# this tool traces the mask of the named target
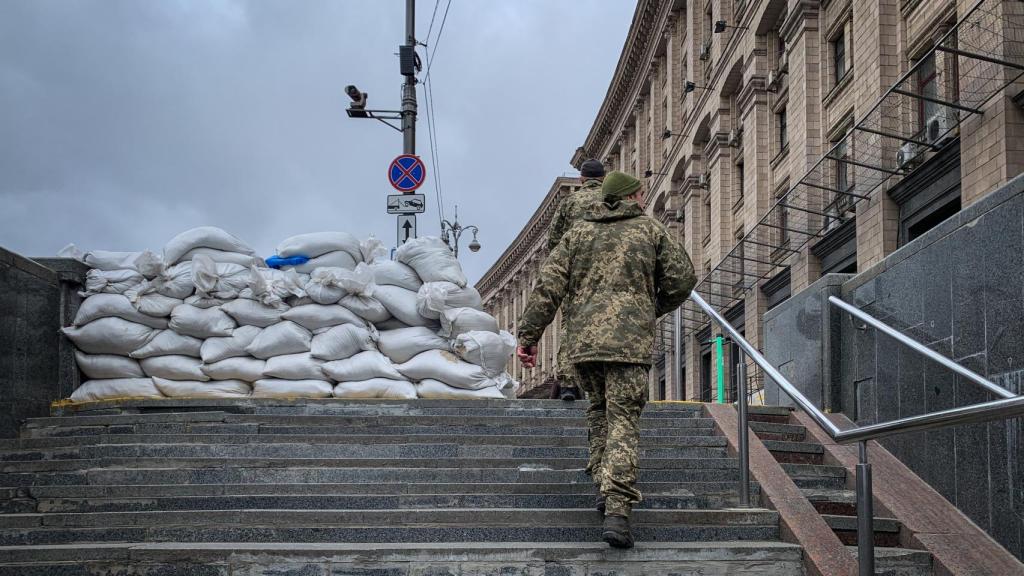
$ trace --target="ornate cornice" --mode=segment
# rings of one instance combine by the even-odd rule
[[[647,69],[652,59],[648,53],[655,51],[660,35],[656,37],[655,28],[659,20],[668,14],[672,4],[671,0],[639,0],[628,34],[611,82],[601,107],[582,148],[584,154],[576,153],[570,162],[578,168],[587,157],[595,156],[604,150],[609,140],[613,135],[621,117],[629,112],[631,101],[639,91],[640,85],[648,75]]]
[[[581,181],[577,178],[557,177],[545,197],[526,225],[499,258],[475,285],[482,297],[483,301],[487,302],[510,284],[516,272],[539,261],[547,247],[545,240],[553,216],[564,196],[563,188],[579,187]]]

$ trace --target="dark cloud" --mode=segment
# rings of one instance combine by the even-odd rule
[[[8,0],[0,8],[0,245],[28,255],[50,255],[70,241],[86,249],[158,249],[173,235],[194,225],[211,224],[230,230],[269,256],[280,239],[296,233],[337,229],[394,241],[394,218],[384,214],[387,163],[401,150],[401,136],[376,122],[347,119],[344,86],[353,82],[369,93],[372,107],[398,108],[401,79],[394,54],[404,35],[404,3],[325,0],[189,1],[92,0],[75,2]],[[478,279],[514,237],[558,175],[571,170],[566,161],[584,138],[605,93],[635,5],[627,1],[453,0],[433,70],[440,167],[447,216],[458,203],[461,221],[480,226],[483,251],[461,257],[471,279]],[[432,182],[428,180],[429,210],[419,218],[420,235],[437,234],[439,221]],[[421,91],[418,149],[433,170]],[[425,36],[434,2],[419,1],[417,32]]]

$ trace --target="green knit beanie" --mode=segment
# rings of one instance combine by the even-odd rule
[[[613,171],[605,176],[602,187],[602,192],[605,199],[611,201],[620,200],[634,193],[639,190],[642,184],[640,180],[620,171]]]

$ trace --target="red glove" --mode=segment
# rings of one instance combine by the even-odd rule
[[[532,368],[536,366],[537,356],[537,345],[526,347],[520,345],[517,348],[517,356],[526,368]]]

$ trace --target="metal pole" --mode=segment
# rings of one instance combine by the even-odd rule
[[[402,118],[403,154],[415,154],[415,131],[417,111],[416,84],[416,79],[414,75],[406,76],[403,87],[402,104]],[[406,0],[406,44],[414,49],[416,45],[415,32],[415,0]]]
[[[749,439],[747,393],[747,369],[745,359],[741,353],[740,361],[737,368],[737,381],[738,421],[739,444],[740,500],[739,505],[743,508],[750,508],[749,454]]]
[[[674,317],[674,327],[673,342],[675,381],[679,391],[677,399],[682,400],[686,400],[686,394],[683,377],[682,360],[682,308],[680,307],[675,310]]]
[[[861,441],[859,445],[859,462],[856,467],[857,515],[858,534],[857,532],[859,576],[873,576],[875,572],[872,485],[871,466],[868,462],[866,441]]]

